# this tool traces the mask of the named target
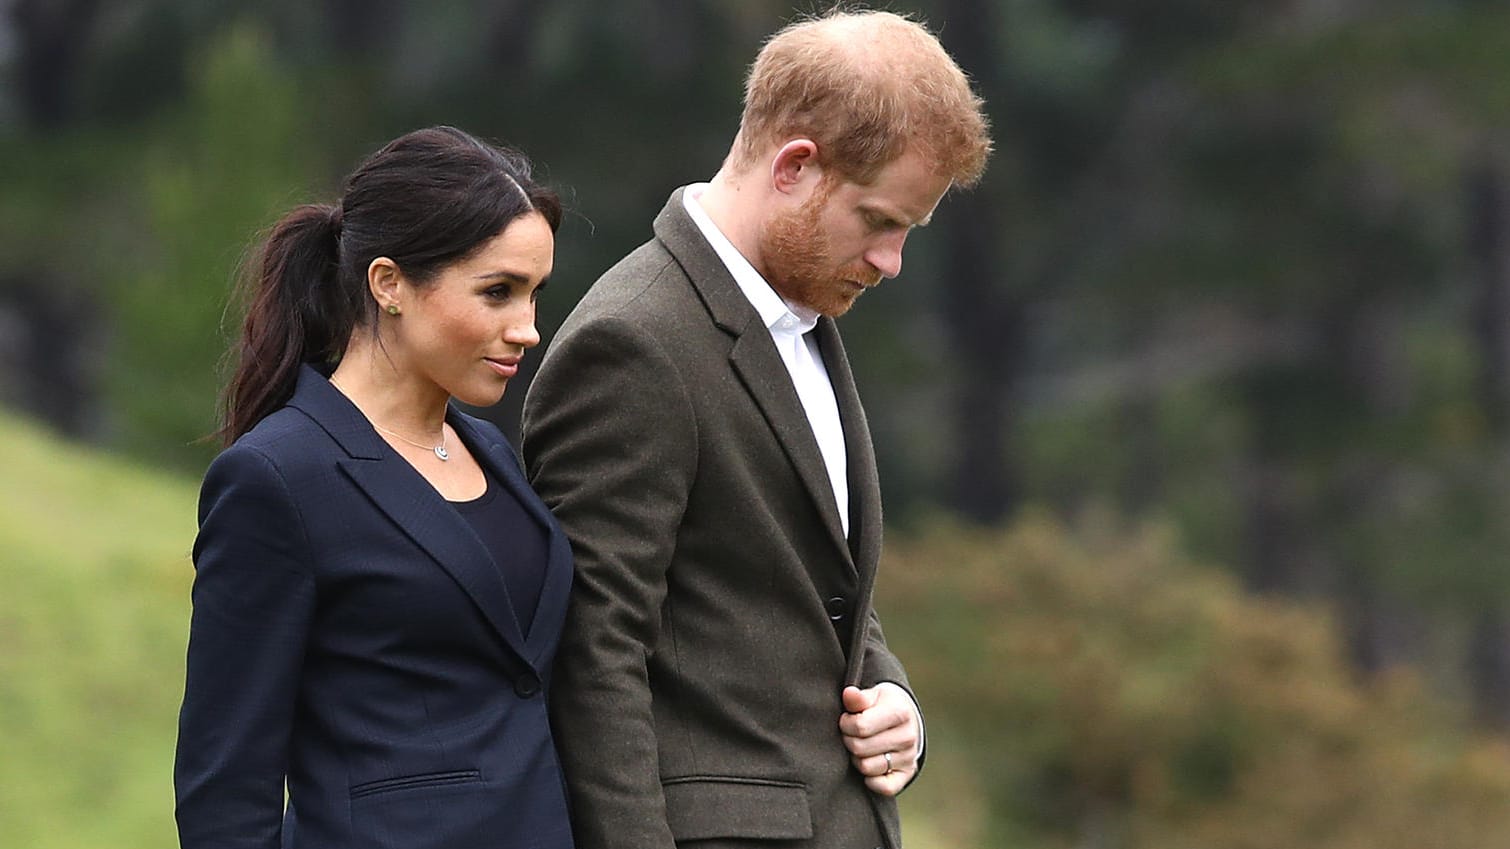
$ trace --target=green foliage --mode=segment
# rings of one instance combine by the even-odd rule
[[[135,450],[189,468],[205,460],[205,454],[186,455],[185,448],[214,429],[214,403],[220,375],[215,367],[238,328],[236,311],[227,307],[237,269],[256,232],[268,226],[284,209],[313,198],[301,196],[315,169],[316,138],[294,79],[278,67],[264,38],[253,28],[232,28],[204,52],[187,102],[154,129],[139,167],[128,176],[145,224],[139,261],[114,270],[121,276],[109,286],[118,322],[119,355],[113,359],[108,387],[122,420],[122,443]]]
[[[286,208],[304,200],[330,149],[318,111],[312,119],[306,93],[276,59],[265,36],[254,26],[229,28],[197,51],[189,72],[194,81],[184,101],[124,126],[85,123],[47,137],[0,136],[0,258],[0,285],[24,286],[22,298],[55,297],[62,303],[85,302],[97,313],[106,340],[97,370],[108,415],[99,429],[116,445],[179,468],[202,467],[211,449],[193,444],[213,430],[220,361],[238,318],[228,307],[235,271],[256,234]],[[62,344],[100,344],[91,340],[63,340]]]
[[[1321,609],[1246,597],[1228,576],[1187,561],[1168,534],[1155,529],[1126,530],[1102,518],[1073,531],[1033,516],[1004,531],[975,529],[943,521],[891,545],[880,598],[890,642],[903,654],[929,717],[930,765],[908,805],[933,829],[941,822],[966,846],[1237,847],[1241,849],[1456,849],[1496,844],[1510,836],[1510,746],[1499,738],[1475,737],[1407,671],[1361,683],[1347,666],[1331,621]]]
[[[187,482],[131,463],[86,451],[7,416],[0,416],[0,546],[6,551],[0,565],[0,723],[9,731],[0,736],[0,831],[5,845],[35,849],[162,847],[173,843],[171,769],[176,710],[181,694],[190,571],[188,556],[194,528],[194,488]]]

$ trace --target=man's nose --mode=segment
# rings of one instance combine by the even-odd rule
[[[872,266],[885,278],[894,278],[899,274],[902,266],[902,251],[906,236],[905,232],[885,238],[868,252],[865,259]]]

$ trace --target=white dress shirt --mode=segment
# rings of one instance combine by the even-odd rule
[[[845,535],[849,534],[849,504],[847,484],[847,455],[838,407],[829,376],[820,354],[816,337],[809,332],[817,326],[818,313],[782,298],[720,231],[697,200],[708,184],[694,184],[683,193],[685,209],[723,262],[768,329],[789,373],[821,452]]]

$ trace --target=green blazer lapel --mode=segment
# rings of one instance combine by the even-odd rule
[[[741,291],[721,259],[686,212],[683,199],[685,187],[675,191],[654,221],[653,228],[656,237],[681,267],[708,311],[715,324],[736,337],[753,328],[767,333],[755,309]],[[771,351],[778,365],[782,365],[771,344]]]
[[[754,400],[808,492],[843,561],[853,570],[855,566],[838,511],[836,500],[817,441],[786,368],[768,331],[724,264],[685,211],[682,198],[685,189],[676,190],[653,224],[656,236],[677,261],[700,296],[714,323],[734,337],[729,356],[731,365]]]
[[[816,330],[819,346],[838,404],[846,448],[850,517],[850,547],[860,574],[874,573],[881,552],[883,520],[881,496],[875,456],[868,424],[851,368],[835,320],[826,317],[819,320]]]
[[[825,463],[808,419],[782,361],[765,329],[757,324],[758,333],[748,333],[737,339],[730,354],[730,362],[759,408],[813,500],[814,505],[842,558],[852,571],[855,567],[838,511],[836,499],[827,474]]]
[[[834,319],[824,317],[816,329],[821,352],[837,399],[846,446],[850,515],[850,544],[857,570],[858,582],[856,597],[865,603],[856,609],[869,609],[877,573],[882,541],[883,518],[877,468],[868,426],[855,382]],[[870,616],[855,617],[847,653],[846,684],[861,684],[866,645],[869,637]]]

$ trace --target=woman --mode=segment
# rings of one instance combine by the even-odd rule
[[[523,477],[515,453],[495,427],[456,410],[450,399],[483,406],[497,402],[527,349],[537,344],[534,301],[551,270],[560,206],[555,194],[531,181],[526,159],[442,126],[409,133],[374,154],[349,178],[339,206],[299,206],[274,227],[255,264],[236,370],[225,394],[223,438],[232,443],[208,469],[201,495],[186,683],[175,768],[179,833],[182,847],[391,847],[571,849],[565,797],[543,697],[563,618],[571,572],[569,544]]]

